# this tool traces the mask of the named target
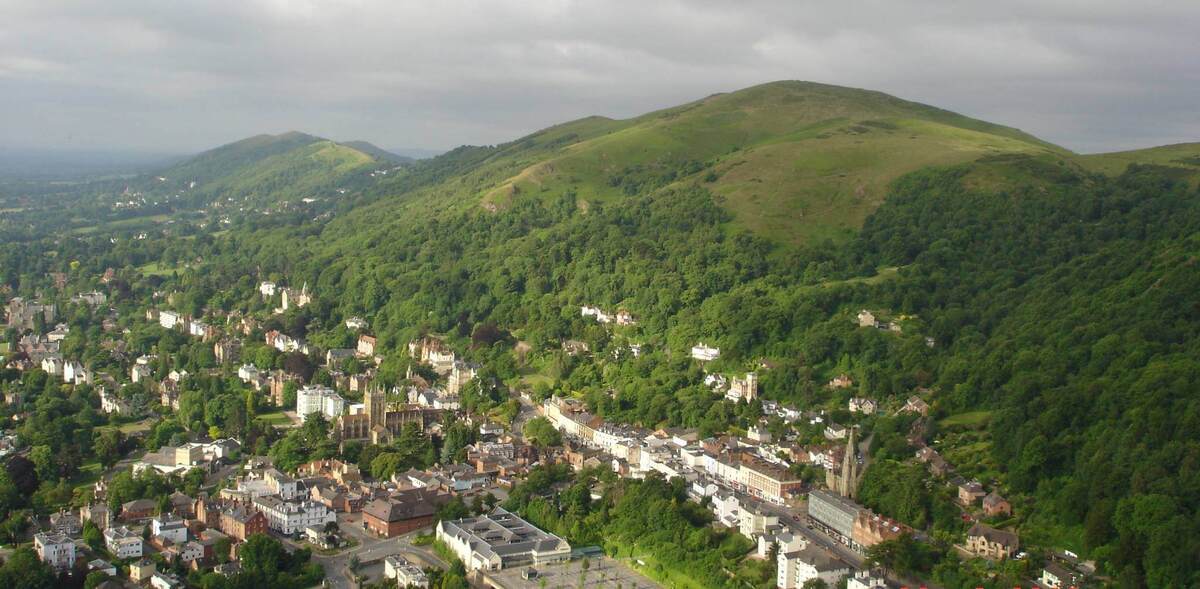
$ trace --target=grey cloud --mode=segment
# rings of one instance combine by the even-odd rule
[[[840,3],[789,0],[774,2],[525,0],[410,2],[391,0],[42,1],[0,0],[0,145],[181,151],[202,149],[252,134],[297,129],[339,139],[365,139],[384,146],[448,147],[508,140],[548,125],[591,114],[624,117],[709,95],[775,79],[804,79],[876,89],[1013,126],[1079,151],[1114,150],[1199,139],[1198,2],[1100,1],[945,2],[936,0],[881,0]]]

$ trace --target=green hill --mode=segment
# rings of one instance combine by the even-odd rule
[[[1200,176],[1200,143],[1183,143],[1129,151],[1095,154],[1079,156],[1078,161],[1086,168],[1109,175],[1122,173],[1130,164],[1144,164],[1170,168],[1172,173],[1192,178],[1193,181]]]
[[[365,172],[383,161],[375,155],[344,144],[297,132],[290,132],[278,135],[260,135],[216,148],[193,157],[157,173],[168,188],[187,189],[189,200],[198,204],[218,198],[262,203],[316,196],[327,196],[349,177],[357,172]]]
[[[342,145],[370,155],[378,160],[382,162],[401,163],[409,163],[415,161],[413,158],[394,153],[386,150],[366,141],[349,141],[340,143]]]
[[[1019,131],[876,92],[804,82],[775,82],[709,98],[625,120],[592,117],[552,127],[498,148],[436,193],[451,193],[492,210],[510,205],[515,199],[531,195],[554,197],[570,190],[584,203],[605,202],[667,186],[702,182],[722,199],[722,206],[734,214],[734,224],[781,243],[807,243],[827,237],[847,238],[882,201],[887,185],[903,174],[932,165],[956,164],[991,155],[1018,153],[1056,158],[1069,157],[1069,152]]]

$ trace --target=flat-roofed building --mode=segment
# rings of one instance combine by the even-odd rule
[[[440,521],[437,527],[437,538],[451,548],[466,565],[469,570],[497,570],[530,564],[537,565],[565,561],[570,557],[571,548],[566,540],[537,528],[516,515],[498,507],[487,515],[450,521]]]
[[[397,554],[384,558],[384,574],[386,578],[395,579],[398,587],[415,587],[423,589],[429,587],[429,581],[423,570]]]
[[[832,534],[844,543],[850,545],[852,541],[855,521],[864,508],[852,501],[835,493],[824,490],[815,490],[809,493],[808,512],[809,518],[820,528]]]

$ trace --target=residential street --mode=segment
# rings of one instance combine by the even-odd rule
[[[314,548],[313,559],[325,567],[327,587],[339,589],[353,589],[358,586],[354,579],[354,573],[350,569],[350,563],[353,558],[357,558],[360,564],[359,575],[368,572],[368,576],[382,576],[382,566],[375,567],[370,565],[380,562],[388,556],[400,554],[423,567],[448,568],[448,564],[435,555],[431,550],[411,544],[412,538],[420,533],[428,533],[428,528],[390,539],[381,539],[366,533],[361,524],[361,514],[343,514],[338,515],[338,522],[344,537],[356,541],[358,545],[333,555],[319,554]],[[286,545],[292,548],[309,547],[309,545],[286,538],[280,538]]]

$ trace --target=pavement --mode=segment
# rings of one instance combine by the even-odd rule
[[[426,533],[428,528],[393,538],[377,538],[362,528],[361,513],[354,514],[338,513],[338,523],[343,537],[355,540],[357,545],[334,554],[319,554],[314,550],[312,559],[325,567],[325,586],[334,589],[354,589],[358,587],[355,576],[365,577],[368,582],[374,582],[382,578],[383,567],[374,565],[390,555],[400,555],[422,567],[447,569],[448,565],[427,548],[412,545],[411,540],[419,533]],[[309,546],[305,543],[281,537],[283,543],[293,549]],[[356,558],[359,564],[357,572],[350,569],[351,560]]]
[[[520,409],[512,424],[510,433],[517,441],[523,441],[523,430],[524,424],[533,418],[538,416],[537,408],[534,404],[524,398],[521,394],[514,392],[511,397],[516,399],[520,405]]]

